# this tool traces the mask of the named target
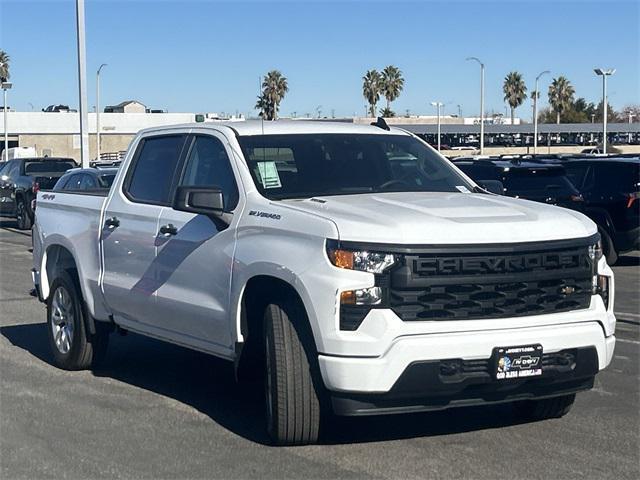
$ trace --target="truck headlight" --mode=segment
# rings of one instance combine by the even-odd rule
[[[608,309],[609,303],[609,278],[606,276],[598,274],[598,262],[603,256],[602,244],[600,240],[597,243],[589,247],[589,255],[592,262],[592,295],[600,295],[606,308]]]
[[[603,254],[602,243],[600,239],[596,244],[589,246],[589,255],[591,260],[594,267],[594,272],[597,272],[597,265],[600,259],[602,258]]]
[[[337,242],[327,242],[327,253],[331,263],[337,267],[341,268],[366,272],[380,274],[390,267],[395,264],[395,256],[392,254],[377,252],[371,252],[364,250],[350,250],[337,247]]]

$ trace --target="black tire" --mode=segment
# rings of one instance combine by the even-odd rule
[[[20,197],[16,203],[16,212],[17,228],[21,230],[30,230],[32,226],[32,218],[29,213],[29,208],[25,201],[24,197]]]
[[[80,288],[77,280],[67,272],[63,272],[53,282],[47,302],[47,328],[50,347],[53,355],[55,365],[66,370],[82,370],[96,366],[103,358],[106,353],[109,335],[108,331],[96,321],[96,335],[91,335],[86,326],[86,316]],[[68,312],[63,315],[59,304],[64,304]]]
[[[279,445],[303,445],[317,442],[319,434],[321,411],[319,370],[310,332],[307,323],[306,315],[300,307],[290,301],[267,305],[264,316],[265,360],[265,399],[267,414],[267,430],[273,442]]]
[[[577,395],[571,394],[552,398],[531,401],[515,402],[514,407],[518,416],[526,420],[540,420],[563,417],[570,411]]]
[[[600,228],[601,239],[602,243],[603,253],[606,258],[608,265],[612,266],[616,264],[618,260],[619,255],[615,248],[613,241],[608,233],[604,230]]]

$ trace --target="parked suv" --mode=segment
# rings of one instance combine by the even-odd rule
[[[68,370],[91,368],[106,351],[110,330],[129,330],[231,360],[239,378],[264,378],[266,428],[275,444],[298,444],[316,442],[325,414],[360,415],[401,413],[510,401],[519,415],[532,419],[559,417],[568,413],[577,392],[593,387],[595,375],[612,361],[615,342],[613,274],[601,254],[596,224],[580,213],[554,206],[491,194],[477,185],[432,148],[405,130],[390,128],[380,119],[375,126],[312,122],[247,122],[157,127],[137,134],[110,190],[90,195],[57,191],[38,195],[38,213],[33,231],[33,279],[38,297],[47,304],[47,334],[55,364]]]
[[[67,170],[76,166],[75,160],[67,158],[58,158],[46,157],[42,158],[24,158],[9,160],[0,167],[0,216],[16,217],[18,229],[27,230],[31,228],[34,217],[34,212],[32,208],[32,201],[39,189],[46,190],[51,189],[57,181]]]
[[[541,163],[534,160],[528,160],[497,158],[461,158],[451,160],[455,165],[481,185],[487,186],[487,181],[500,182],[503,187],[503,194],[517,198],[522,198],[578,210],[582,207],[583,199],[578,189],[572,183],[568,177],[565,168],[561,165],[554,165]]]
[[[602,238],[603,247],[609,264],[613,266],[617,261],[619,254],[640,248],[640,157],[621,156],[620,157],[584,158],[569,158],[561,160],[545,160],[549,163],[553,162],[560,163],[565,169],[570,180],[580,191],[584,199],[583,211],[598,225]]]

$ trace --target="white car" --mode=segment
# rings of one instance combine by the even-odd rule
[[[133,141],[108,195],[52,192],[40,193],[33,235],[33,278],[40,299],[46,302],[50,343],[57,365],[69,369],[90,368],[104,354],[110,330],[130,330],[234,361],[240,378],[263,371],[268,431],[276,444],[302,444],[316,441],[324,414],[357,415],[409,412],[497,402],[513,402],[518,412],[531,418],[561,417],[571,408],[576,392],[592,388],[595,375],[610,363],[614,350],[613,275],[601,253],[596,225],[581,213],[492,194],[479,187],[418,137],[380,122],[375,126],[312,122],[257,122],[225,124],[212,123],[161,127],[141,131]]]

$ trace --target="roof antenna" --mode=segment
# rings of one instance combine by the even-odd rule
[[[390,130],[390,128],[384,119],[384,118],[379,116],[376,121],[371,123],[371,125],[388,131]]]

